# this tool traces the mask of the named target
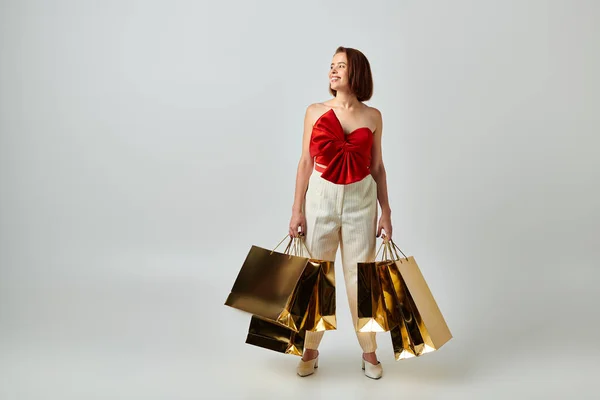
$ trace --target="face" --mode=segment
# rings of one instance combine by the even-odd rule
[[[329,78],[330,86],[333,90],[337,90],[348,85],[347,60],[346,53],[342,52],[334,55],[330,68],[329,74]]]

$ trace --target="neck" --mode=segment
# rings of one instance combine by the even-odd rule
[[[334,102],[338,107],[346,109],[350,109],[355,107],[360,104],[357,98],[354,94],[343,91],[338,90],[335,98]]]

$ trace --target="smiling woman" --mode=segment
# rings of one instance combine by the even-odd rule
[[[337,47],[329,69],[329,92],[335,97],[322,103],[315,103],[308,106],[305,114],[302,153],[298,167],[294,201],[289,228],[290,236],[304,235],[307,247],[312,257],[334,262],[338,247],[341,249],[346,291],[355,328],[357,320],[357,262],[374,262],[376,238],[384,231],[388,237],[392,237],[391,212],[388,201],[385,167],[382,160],[381,141],[383,123],[380,111],[363,103],[371,98],[373,91],[373,82],[369,62],[362,52],[353,48]],[[376,356],[377,343],[374,332],[359,332],[355,330],[358,341],[363,351],[361,364],[367,376],[376,380],[382,376],[382,368]],[[318,363],[318,347],[324,333],[306,331],[305,350],[297,369],[298,376],[306,376],[314,373]],[[382,214],[377,224],[378,200]]]

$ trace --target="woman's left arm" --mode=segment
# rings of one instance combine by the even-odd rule
[[[372,107],[376,116],[376,129],[374,133],[373,140],[370,172],[377,184],[377,195],[382,213],[378,224],[376,237],[380,237],[382,228],[385,232],[386,236],[390,239],[392,238],[391,209],[389,205],[387,185],[386,173],[382,157],[382,136],[383,124],[381,112],[376,108]]]

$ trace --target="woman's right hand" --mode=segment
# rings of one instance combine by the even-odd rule
[[[289,233],[291,237],[298,237],[299,235],[298,227],[302,228],[300,232],[304,235],[306,235],[306,218],[304,213],[295,211],[292,215],[289,226]]]

